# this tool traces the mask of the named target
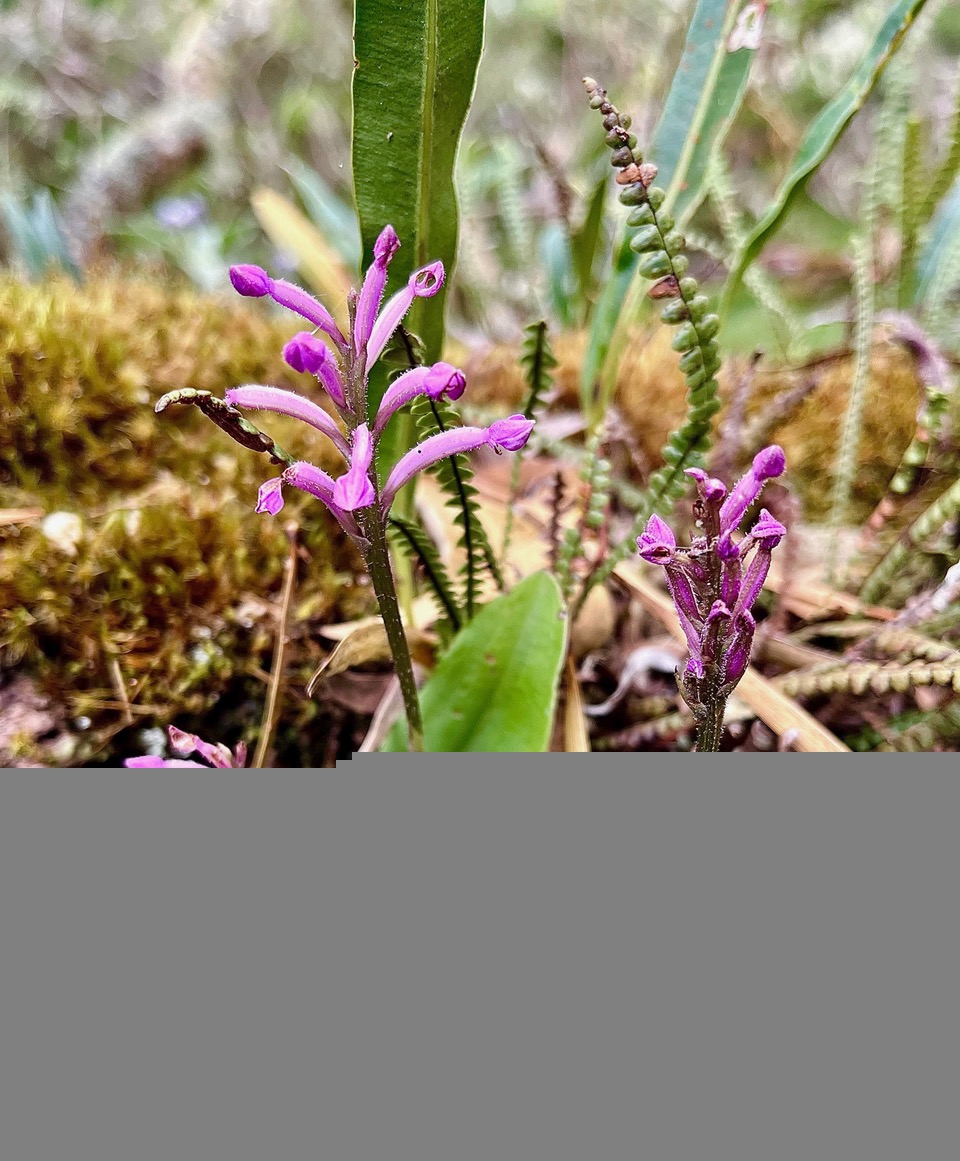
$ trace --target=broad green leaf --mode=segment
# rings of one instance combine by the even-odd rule
[[[458,215],[453,178],[457,148],[473,91],[482,46],[484,0],[356,0],[354,32],[355,68],[353,82],[353,174],[365,262],[370,262],[375,239],[385,224],[393,224],[402,244],[391,265],[388,293],[402,286],[412,271],[425,263],[442,259],[449,281],[456,254]],[[428,362],[440,358],[443,339],[443,292],[436,299],[418,300],[408,322],[412,330],[424,340]]]
[[[456,638],[421,693],[427,752],[545,752],[549,745],[567,639],[567,623],[559,587],[553,577],[543,572],[531,575],[510,591],[486,605]],[[400,739],[401,731],[394,730],[383,748],[392,751],[405,749]]]
[[[744,48],[730,54],[725,46],[740,6],[735,0],[698,0],[687,34],[684,49],[657,126],[648,147],[642,147],[645,158],[658,166],[657,184],[667,191],[666,207],[679,219],[678,208],[690,216],[701,198],[708,155],[722,143],[742,101],[754,50]],[[612,270],[595,309],[581,380],[581,397],[585,410],[591,412],[596,381],[605,376],[615,332],[628,303],[635,304],[631,291],[639,257],[628,245],[633,231],[625,231],[616,249]]]
[[[798,151],[769,208],[748,236],[727,281],[721,313],[725,318],[731,300],[747,268],[757,257],[771,236],[780,226],[795,197],[827,156],[852,118],[866,101],[889,61],[900,45],[908,29],[925,5],[926,0],[900,0],[891,9],[867,54],[837,96],[825,106],[811,124]]]

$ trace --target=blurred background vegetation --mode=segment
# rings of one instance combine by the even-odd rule
[[[131,0],[4,0],[0,14],[0,176],[4,225],[3,260],[34,273],[52,256],[77,269],[103,257],[176,270],[204,290],[224,288],[228,263],[241,259],[283,267],[294,260],[269,245],[250,206],[253,192],[267,186],[297,202],[349,267],[359,258],[352,205],[350,152],[351,4],[345,0],[169,0],[146,6]],[[598,76],[623,109],[630,108],[641,143],[649,136],[680,53],[693,4],[687,0],[489,0],[485,52],[458,167],[463,227],[451,331],[466,339],[515,337],[533,314],[546,313],[563,328],[581,324],[609,248],[599,247],[585,296],[576,292],[565,236],[586,223],[598,182],[609,182],[606,155],[580,88],[583,74]],[[760,214],[811,119],[858,62],[889,6],[884,0],[847,3],[824,0],[772,3],[746,100],[727,147],[738,206]],[[847,290],[851,268],[846,243],[859,211],[872,131],[870,115],[856,118],[763,260],[791,297],[825,309]],[[910,108],[924,120],[931,142],[950,118],[955,96],[960,12],[955,4],[932,4],[923,15],[922,82],[911,85]],[[727,344],[755,347],[758,320],[747,310],[725,336]],[[596,214],[607,238],[620,223],[607,187]],[[908,44],[900,68],[909,71],[918,63]]]

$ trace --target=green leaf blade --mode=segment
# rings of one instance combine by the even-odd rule
[[[425,726],[425,749],[430,752],[487,752],[500,753],[545,752],[549,745],[567,640],[567,620],[559,587],[553,577],[544,572],[531,575],[507,593],[485,606],[465,629],[459,633],[420,694]],[[384,750],[403,749],[394,731]]]
[[[401,287],[414,269],[431,261],[442,260],[449,280],[456,254],[458,215],[453,176],[460,136],[472,96],[483,40],[484,0],[413,0],[397,5],[394,0],[357,0],[354,30],[356,64],[353,83],[353,175],[364,253],[369,262],[378,232],[388,222],[394,226],[402,245],[391,266],[391,288]],[[417,303],[409,325],[424,340],[428,362],[440,358],[442,345],[444,289],[436,299]]]
[[[870,49],[841,90],[821,111],[811,124],[770,206],[748,236],[728,279],[720,315],[724,317],[746,270],[759,254],[770,237],[780,225],[796,196],[825,159],[844,130],[869,97],[889,61],[899,47],[909,28],[926,4],[926,0],[900,0],[890,10]]]

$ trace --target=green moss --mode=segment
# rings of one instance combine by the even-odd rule
[[[312,639],[316,626],[370,610],[367,592],[354,586],[359,558],[327,511],[307,496],[291,491],[281,519],[253,513],[258,485],[278,471],[266,458],[239,447],[190,407],[155,416],[152,405],[165,391],[187,385],[221,394],[241,382],[285,383],[309,391],[308,381],[284,368],[278,352],[297,324],[273,319],[256,307],[116,277],[100,277],[80,288],[58,278],[37,286],[0,281],[0,508],[33,508],[44,515],[0,522],[0,668],[26,673],[76,719],[88,718],[92,727],[78,737],[77,758],[113,764],[139,749],[128,731],[109,742],[125,720],[121,680],[138,724],[152,725],[204,714],[231,690],[247,686],[245,729],[255,735],[277,630],[275,608],[288,550],[284,522],[298,520],[303,559],[298,578],[296,605],[310,610],[309,623],[297,625],[290,659],[294,682],[308,677],[320,654]],[[290,452],[332,469],[335,453],[321,436],[294,422],[271,416],[268,428]],[[72,551],[45,532],[44,516],[67,511],[80,519],[80,535]],[[292,729],[316,717],[316,706],[288,698]],[[218,737],[216,718],[205,733]]]

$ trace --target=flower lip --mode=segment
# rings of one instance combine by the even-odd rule
[[[272,280],[263,269],[255,265],[243,264],[230,267],[229,274],[231,283],[236,291],[241,295],[247,297],[263,297],[269,294],[272,284]]]
[[[349,470],[335,482],[333,490],[333,500],[337,506],[347,512],[351,512],[368,507],[375,502],[376,496],[375,490],[369,476],[373,453],[373,444],[370,432],[366,424],[360,424],[353,433],[353,447],[351,453],[351,464]]]
[[[443,285],[445,274],[442,261],[436,261],[416,271],[411,277],[410,284],[416,297],[431,297],[437,294]]]
[[[673,559],[676,551],[676,540],[672,530],[660,516],[654,513],[650,517],[643,533],[637,539],[639,553],[648,563],[662,565]]]
[[[775,519],[765,507],[748,535],[755,541],[762,542],[771,549],[777,546],[782,538],[786,535],[786,527]]]
[[[281,511],[284,505],[284,500],[282,494],[282,476],[265,481],[258,490],[258,499],[255,511],[258,514],[276,515]]]
[[[488,428],[488,442],[491,446],[509,451],[519,451],[527,442],[535,424],[535,420],[527,419],[523,414],[515,414],[505,419],[494,421]]]

